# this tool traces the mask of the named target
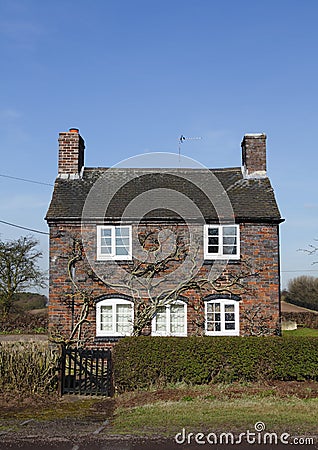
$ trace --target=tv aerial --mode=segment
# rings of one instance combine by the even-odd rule
[[[181,135],[178,141],[179,143],[178,147],[179,161],[180,163],[181,151],[181,144],[188,140],[202,140],[202,137],[186,137],[183,135]]]

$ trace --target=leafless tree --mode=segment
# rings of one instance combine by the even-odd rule
[[[0,241],[0,307],[2,315],[6,317],[13,307],[15,295],[26,290],[26,288],[35,287],[45,287],[46,283],[46,279],[45,275],[38,265],[38,261],[42,256],[42,252],[37,247],[39,242],[29,235],[28,237],[20,237],[19,239],[10,241]]]
[[[289,303],[293,304],[310,309],[318,311],[318,278],[311,276],[301,276],[293,279],[289,281],[287,290],[285,294],[285,300]]]

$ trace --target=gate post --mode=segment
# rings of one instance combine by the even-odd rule
[[[64,392],[65,369],[66,351],[65,346],[62,344],[60,347],[60,360],[58,374],[58,391],[60,396],[63,396]]]
[[[112,353],[110,349],[107,349],[108,354],[107,355],[107,394],[109,397],[113,397],[114,395],[114,385],[113,372]]]

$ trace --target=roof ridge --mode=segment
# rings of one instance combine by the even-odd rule
[[[241,167],[236,167],[216,168],[198,167],[194,168],[188,167],[150,167],[152,168],[146,167],[144,168],[140,167],[134,168],[136,167],[84,167],[84,171],[90,171],[88,172],[99,171],[105,171],[111,169],[123,171],[206,171],[204,170],[211,171],[241,171]]]

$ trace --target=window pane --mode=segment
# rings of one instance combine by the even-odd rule
[[[116,305],[116,331],[125,334],[130,334],[132,330],[133,323],[132,322],[132,305],[128,304],[120,304]]]
[[[116,237],[129,237],[129,227],[116,227],[115,229],[115,233]]]
[[[215,331],[221,331],[221,324],[218,322],[216,322],[215,325]]]
[[[225,330],[235,330],[235,323],[233,322],[229,322],[225,323]]]
[[[128,246],[129,244],[129,239],[127,238],[118,238],[117,236],[116,241],[116,246]]]
[[[226,322],[231,321],[235,321],[235,314],[233,313],[225,313],[225,320]]]
[[[171,305],[170,314],[170,332],[173,333],[184,333],[185,329],[184,330],[185,318],[185,310],[184,305]]]
[[[217,237],[208,237],[208,245],[218,245],[219,243],[219,238]]]
[[[207,331],[215,331],[215,324],[212,322],[208,322],[207,325]]]
[[[124,247],[116,247],[116,255],[128,255],[129,253],[128,249]]]
[[[223,229],[223,235],[226,236],[236,236],[237,234],[237,228],[233,226],[224,226]]]
[[[110,305],[108,306],[101,306],[100,313],[101,330],[103,331],[112,332],[112,306]]]
[[[218,236],[219,234],[219,229],[217,228],[208,228],[208,236]]]
[[[225,304],[225,307],[224,305],[225,312],[234,312],[235,310],[235,308],[233,304]]]
[[[221,308],[221,304],[219,303],[214,303],[214,309],[216,312],[220,312]]]
[[[208,253],[217,254],[219,250],[219,247],[217,246],[208,246]]]
[[[111,247],[102,246],[100,250],[101,254],[111,254]]]
[[[236,237],[223,237],[223,244],[226,245],[236,245]]]
[[[156,331],[165,333],[166,331],[166,308],[164,307],[159,307],[156,313]]]
[[[101,231],[101,237],[106,237],[111,236],[111,231],[113,231],[109,228],[105,228],[107,229],[102,228]]]
[[[109,246],[111,245],[111,238],[109,237],[102,237],[101,240],[101,245],[104,246],[104,245]]]
[[[235,246],[224,246],[223,249],[223,254],[226,255],[230,255],[234,254],[233,255],[237,254],[237,247]]]

